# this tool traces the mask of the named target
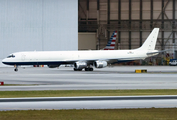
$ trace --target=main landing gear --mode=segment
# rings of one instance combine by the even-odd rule
[[[82,71],[82,69],[78,69],[74,68],[74,71]]]
[[[16,65],[14,65],[15,69],[14,70],[16,73],[18,70],[18,66]]]
[[[90,68],[85,68],[85,71],[93,71],[93,68],[89,67]]]
[[[85,68],[85,71],[93,71],[93,68],[91,67],[87,67],[89,68]],[[74,71],[82,71],[82,69],[78,69],[74,68]]]

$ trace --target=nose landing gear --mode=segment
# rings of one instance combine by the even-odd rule
[[[16,73],[18,70],[18,66],[16,65],[14,65],[15,69],[14,70]]]

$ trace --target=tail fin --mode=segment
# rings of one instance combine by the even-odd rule
[[[114,31],[112,35],[105,48],[103,49],[106,50],[114,50],[115,49],[115,45],[116,41],[117,31]]]
[[[139,49],[142,50],[146,50],[151,51],[155,49],[155,47],[158,35],[159,31],[159,28],[154,28],[153,30],[143,44]]]

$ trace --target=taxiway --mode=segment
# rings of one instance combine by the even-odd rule
[[[14,72],[12,67],[4,68],[0,68],[0,81],[2,81],[6,84],[16,84],[16,86],[0,86],[0,91],[17,91],[24,90],[22,91],[29,90],[81,90],[116,89],[177,89],[177,66],[118,66],[116,67],[109,67],[101,69],[96,69],[92,72],[80,71],[75,71],[70,67],[62,67],[59,69],[50,69],[46,67],[42,68],[30,68],[32,67],[24,68],[20,68],[18,72]],[[135,73],[135,69],[147,69],[148,73]],[[24,83],[24,86],[19,85]]]
[[[153,107],[158,108],[172,108],[177,107],[177,96],[121,96],[117,97],[113,96],[105,97],[106,96],[102,96],[98,97],[61,97],[33,98],[0,98],[0,110],[29,110],[29,109],[33,110],[33,109],[37,110],[46,109],[50,110],[57,109],[111,109],[130,108],[149,108]]]

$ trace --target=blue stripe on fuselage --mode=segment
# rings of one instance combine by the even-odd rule
[[[50,64],[54,65],[67,64],[71,64],[75,62],[73,61],[69,61],[65,62],[61,61],[53,61],[51,62],[44,61],[40,62],[3,62],[3,64],[10,65],[52,65]]]
[[[3,62],[3,64],[10,65],[54,65],[69,64],[73,64],[77,61],[70,61],[64,62],[66,61],[54,61],[50,62],[52,61],[48,62],[46,61],[43,61],[39,62]],[[113,63],[115,63],[130,62],[135,60],[116,60],[118,61]]]

